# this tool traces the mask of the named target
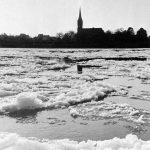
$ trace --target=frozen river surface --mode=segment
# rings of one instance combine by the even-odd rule
[[[59,149],[67,149],[71,150],[84,149],[104,149],[117,150],[121,148],[126,150],[131,149],[145,150],[150,149],[150,63],[149,59],[150,55],[150,49],[0,49],[0,137],[0,149],[4,150],[8,148],[12,150],[24,149],[28,150],[31,148],[36,150]],[[77,74],[77,63],[88,67],[84,68],[82,74]],[[126,58],[134,58],[134,60],[128,59]]]

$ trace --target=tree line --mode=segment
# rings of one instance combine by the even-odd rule
[[[100,29],[96,32],[82,32],[79,34],[75,33],[72,31],[70,31],[64,34],[60,33],[59,33],[54,37],[52,37],[48,35],[39,34],[38,36],[34,37],[29,37],[31,36],[25,34],[21,34],[16,36],[11,35],[3,34],[0,35],[0,47],[19,48],[149,48],[150,46],[150,38],[147,33],[147,32],[144,28],[140,28],[136,33],[132,27],[130,27],[126,30],[122,29],[123,28],[118,29],[114,32],[108,31],[105,32],[102,28]]]

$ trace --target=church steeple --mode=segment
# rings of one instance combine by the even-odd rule
[[[78,22],[78,30],[77,28],[78,32],[78,33],[82,31],[83,25],[83,21],[81,11],[81,7],[79,11],[79,16],[78,20],[77,24]]]
[[[81,18],[82,20],[81,9],[80,7],[79,12],[79,18]]]

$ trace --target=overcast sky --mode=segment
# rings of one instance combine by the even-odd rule
[[[41,33],[46,34],[52,35],[56,35],[56,33],[69,31],[71,30],[76,31],[77,27],[77,23],[78,13],[80,5],[82,5],[82,14],[84,22],[84,27],[101,27],[105,30],[114,30],[122,27],[125,29],[130,26],[135,28],[136,30],[141,27],[145,28],[150,35],[150,0],[0,0],[0,33],[15,34],[25,33],[34,36]]]

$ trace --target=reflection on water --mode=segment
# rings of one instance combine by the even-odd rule
[[[34,110],[33,111],[29,110],[31,111],[27,111],[23,110],[25,111],[20,111],[9,114],[8,115],[9,117],[14,118],[16,119],[16,123],[20,123],[25,124],[30,123],[34,124],[38,123],[37,120],[37,114],[38,112]]]

